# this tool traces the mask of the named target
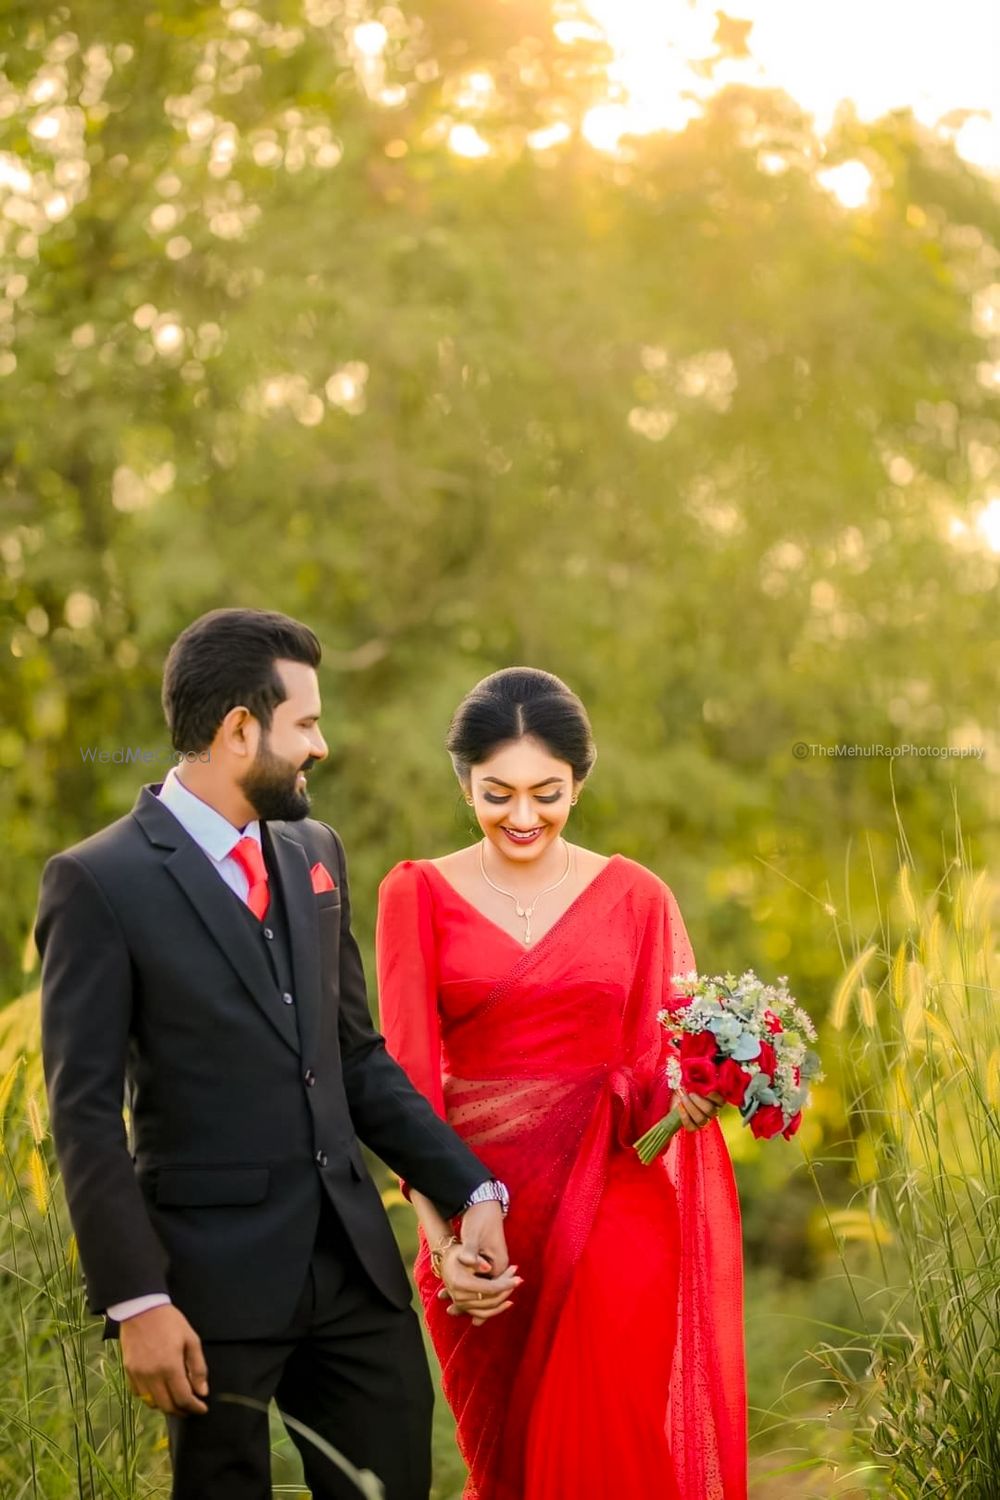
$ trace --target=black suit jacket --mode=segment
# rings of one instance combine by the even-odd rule
[[[246,1339],[276,1334],[289,1322],[306,1275],[324,1193],[332,1203],[370,1278],[392,1304],[408,1304],[409,1284],[379,1194],[364,1165],[357,1136],[450,1216],[490,1174],[412,1086],[371,1023],[360,954],[352,933],[343,843],[331,828],[315,820],[267,825],[287,913],[295,1004],[285,1004],[257,935],[209,859],[156,795],[159,785],[144,787],[131,814],[46,862],[35,935],[42,958],[42,1043],[53,1135],[92,1311],[150,1292],[167,1290],[203,1338]],[[320,860],[337,883],[334,891],[314,894],[309,871]]]

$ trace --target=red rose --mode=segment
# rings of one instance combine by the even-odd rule
[[[734,1059],[727,1057],[717,1069],[717,1088],[727,1102],[737,1105],[742,1103],[750,1077]]]
[[[681,1058],[709,1057],[714,1059],[718,1046],[715,1036],[711,1031],[704,1031],[700,1033],[684,1033],[681,1042]]]
[[[766,1010],[764,1014],[764,1019],[769,1031],[773,1034],[783,1030],[782,1023],[770,1010]]]
[[[796,1114],[792,1116],[787,1127],[781,1132],[785,1139],[790,1139],[797,1131],[801,1123],[802,1116],[802,1112],[800,1109]]]
[[[762,1105],[755,1112],[750,1121],[750,1127],[755,1139],[770,1139],[783,1130],[783,1115],[780,1107],[776,1105]]]
[[[717,1086],[717,1070],[715,1065],[708,1057],[695,1057],[683,1060],[681,1064],[681,1080],[683,1088],[688,1092],[705,1096]]]
[[[761,1051],[755,1060],[762,1070],[769,1078],[773,1078],[777,1060],[775,1049],[769,1042],[761,1042]]]

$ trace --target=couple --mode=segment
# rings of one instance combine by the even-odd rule
[[[416,1278],[469,1472],[468,1500],[745,1500],[746,1446],[739,1207],[712,1097],[679,1100],[685,1125],[662,1160],[642,1168],[629,1145],[667,1107],[657,1012],[678,1000],[669,977],[695,965],[670,889],[624,855],[607,859],[567,842],[561,833],[596,756],[580,700],[549,673],[511,668],[480,682],[456,712],[447,744],[483,839],[467,850],[398,864],[381,885],[376,947],[384,1039],[372,1026],[350,912],[343,845],[334,830],[310,818],[306,774],[328,754],[319,726],[319,642],[307,627],[274,612],[226,609],[202,616],[174,642],[164,671],[163,706],[181,764],[140,794],[132,813],[46,863],[36,930],[42,961],[43,1048],[53,1132],[92,1311],[105,1314],[136,1396],[167,1413],[175,1500],[262,1500],[271,1493],[266,1404],[277,1399],[317,1500],[351,1500],[355,1485],[301,1427],[381,1479],[387,1500],[428,1500],[432,1388],[404,1268],[358,1138],[401,1176],[422,1224]]]

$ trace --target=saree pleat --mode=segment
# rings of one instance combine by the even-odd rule
[[[511,1257],[524,1279],[511,1311],[481,1326],[447,1315],[422,1237],[414,1274],[469,1475],[465,1500],[640,1500],[746,1500],[747,1458],[740,1211],[731,1164],[718,1122],[676,1135],[663,1159],[644,1169],[630,1145],[671,1104],[663,1073],[665,1035],[657,1014],[680,1000],[670,977],[696,967],[682,918],[670,888],[640,865],[616,854],[548,932],[528,951],[463,899],[430,861],[403,861],[382,881],[376,939],[381,1023],[389,1048],[415,1083],[513,1195],[506,1231]]]

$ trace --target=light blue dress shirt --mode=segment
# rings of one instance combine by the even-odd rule
[[[250,836],[261,845],[260,820],[253,819],[242,831],[236,828],[220,813],[189,790],[179,778],[176,767],[171,767],[158,794],[159,798],[211,860],[220,875],[241,899],[246,903],[249,887],[248,877],[240,864],[231,854],[241,837]]]

